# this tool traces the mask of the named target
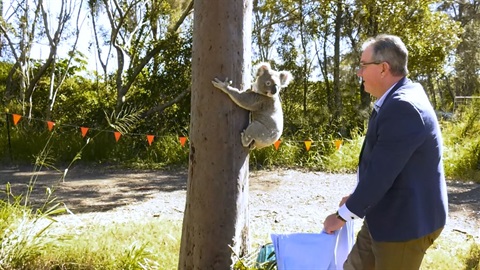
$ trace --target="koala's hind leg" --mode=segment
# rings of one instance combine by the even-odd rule
[[[255,143],[254,139],[250,134],[246,132],[248,130],[246,129],[242,132],[241,133],[241,140],[242,144],[244,147],[248,147],[251,150],[255,149]]]
[[[271,130],[267,129],[263,124],[257,121],[253,121],[241,134],[242,145],[245,147],[249,147],[251,150],[256,148],[260,149],[274,143],[276,139],[273,137],[275,137]]]

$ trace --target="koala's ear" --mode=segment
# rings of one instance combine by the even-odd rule
[[[262,75],[265,71],[269,71],[271,69],[270,64],[266,62],[262,62],[257,65],[257,72],[256,76],[258,77]]]
[[[281,87],[286,87],[293,79],[293,77],[291,73],[287,71],[280,71],[280,79]]]

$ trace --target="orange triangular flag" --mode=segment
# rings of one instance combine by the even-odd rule
[[[185,145],[187,138],[183,136],[180,136],[179,139],[182,147]]]
[[[154,139],[154,135],[147,135],[147,140],[149,144],[150,145],[151,145]]]
[[[81,131],[82,137],[85,137],[89,129],[88,127],[80,127]]]
[[[53,127],[54,127],[55,123],[51,121],[47,121],[48,130],[51,131],[52,131]]]
[[[14,125],[17,125],[18,121],[21,119],[21,115],[17,114],[12,114],[13,118],[13,121]]]
[[[277,140],[274,144],[275,149],[278,150],[279,146],[281,142],[280,138],[279,140]]]
[[[312,141],[310,140],[305,140],[304,143],[305,143],[306,151],[309,151],[310,147],[311,147]]]
[[[338,139],[334,141],[336,149],[337,150],[339,150],[341,148],[342,144],[343,141],[339,139]]]
[[[117,131],[115,131],[114,134],[116,142],[118,142],[121,136],[121,133]]]

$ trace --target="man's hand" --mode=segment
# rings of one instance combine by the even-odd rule
[[[331,214],[325,219],[324,224],[324,230],[327,234],[331,234],[343,227],[346,222],[338,218],[336,214]]]

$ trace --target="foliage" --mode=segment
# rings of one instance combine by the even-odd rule
[[[58,239],[50,236],[50,229],[54,221],[51,217],[64,211],[52,196],[52,190],[47,187],[44,205],[36,206],[37,210],[33,211],[34,206],[29,203],[30,192],[35,185],[37,174],[34,174],[30,180],[27,194],[21,195],[13,195],[10,184],[6,184],[5,198],[0,201],[0,232],[0,269],[23,269],[31,267],[41,256],[41,251],[47,249],[54,249],[57,243]]]
[[[12,221],[0,238],[2,245],[0,252],[0,269],[7,269],[135,269],[175,269],[178,261],[178,254],[181,224],[162,219],[139,223],[134,222],[104,225],[100,224],[81,227],[69,227],[65,224],[47,223],[38,217],[32,218],[22,214],[13,216],[14,212],[24,212],[19,205],[10,205],[0,202],[1,213],[7,212],[8,216]]]
[[[480,138],[477,136],[480,131],[480,114],[479,112],[480,102],[473,102],[464,109],[466,110],[458,110],[452,121],[444,121],[443,124],[444,144],[445,170],[447,177],[454,179],[468,179],[476,182],[480,182]]]
[[[352,173],[356,172],[358,164],[358,156],[360,152],[364,138],[364,136],[360,134],[352,136],[352,139],[344,140],[340,141],[343,143],[339,149],[328,156],[325,167],[325,171],[333,172],[338,173]]]
[[[155,168],[176,167],[180,166],[185,167],[188,162],[188,144],[182,147],[179,141],[179,138],[175,136],[165,136],[157,138],[151,146],[144,146],[144,151],[139,152],[137,156],[132,156],[130,160],[127,160],[126,165],[131,167],[140,168],[149,168],[153,167]],[[148,160],[148,162],[144,161]]]
[[[76,267],[81,266],[90,269],[175,269],[178,261],[178,255],[180,232],[180,224],[162,219],[145,222],[133,222],[114,224],[115,225],[100,224],[89,226],[79,230],[73,230],[66,228],[62,230],[68,232],[64,236],[66,239],[62,241],[61,248],[53,252],[47,252],[43,253],[44,261],[45,264],[44,269],[50,269],[58,265],[63,265],[65,269],[85,269]],[[68,233],[70,231],[75,233]]]
[[[190,108],[190,96],[188,95],[172,105],[164,108],[165,104],[174,99],[181,93],[190,89],[191,77],[191,50],[192,42],[191,37],[183,38],[178,35],[171,35],[166,43],[169,45],[162,54],[155,56],[153,64],[149,65],[144,77],[138,79],[138,90],[132,92],[129,98],[138,108],[144,108],[145,118],[148,117],[146,121],[142,123],[141,127],[143,130],[158,131],[165,133],[182,135],[186,136],[188,132]]]
[[[467,255],[465,258],[465,265],[466,265],[465,269],[478,270],[480,270],[480,245],[477,243],[476,243],[471,244],[471,245]]]
[[[241,257],[236,256],[236,261],[233,268],[235,270],[273,270],[277,269],[277,264],[275,258],[275,253],[273,249],[273,245],[270,243],[261,246],[253,252]],[[265,252],[270,252],[269,255]]]

